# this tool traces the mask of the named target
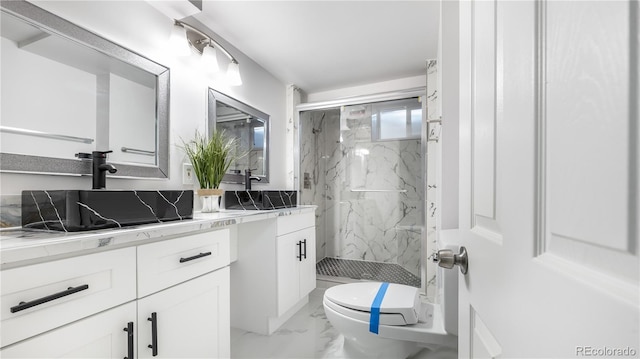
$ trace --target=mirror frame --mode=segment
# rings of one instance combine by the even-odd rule
[[[23,0],[13,0],[0,2],[1,10],[45,31],[58,35],[153,74],[156,76],[156,165],[138,165],[114,162],[118,169],[117,173],[108,176],[112,177],[139,178],[168,178],[169,174],[169,80],[170,76],[169,69],[135,52],[106,39],[45,10]],[[7,153],[0,153],[0,172],[65,175],[92,175],[92,162],[88,160],[55,158],[38,156]]]
[[[250,106],[242,102],[228,96],[209,87],[208,94],[208,134],[210,135],[216,130],[217,116],[217,101],[221,102],[259,119],[264,121],[264,146],[263,150],[264,166],[264,174],[251,174],[260,178],[260,183],[269,183],[269,165],[270,119],[269,115]],[[222,183],[244,183],[244,174],[237,174],[227,173],[223,179]]]

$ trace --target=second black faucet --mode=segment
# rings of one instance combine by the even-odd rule
[[[253,180],[257,181],[261,181],[261,178],[256,176],[252,176],[251,174],[251,170],[247,169],[245,171],[245,190],[247,191],[251,190],[251,181]]]

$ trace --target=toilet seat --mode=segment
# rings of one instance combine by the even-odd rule
[[[324,292],[325,303],[335,311],[347,316],[363,321],[369,321],[372,304],[379,290],[382,283],[376,282],[360,282],[340,285],[329,288]],[[380,305],[380,309],[379,324],[384,325],[401,326],[406,325],[410,325],[418,323],[418,314],[420,307],[419,293],[418,288],[398,284],[390,283]]]

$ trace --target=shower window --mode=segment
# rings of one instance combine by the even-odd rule
[[[264,147],[264,127],[254,127],[253,130],[253,144],[252,149],[262,150]]]
[[[416,139],[420,138],[422,115],[421,104],[415,99],[407,100],[396,101],[373,105],[373,112],[371,116],[372,124],[372,141],[378,141],[391,140]]]

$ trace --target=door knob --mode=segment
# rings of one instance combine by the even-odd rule
[[[466,249],[463,245],[460,248],[459,254],[454,254],[452,250],[448,249],[439,250],[433,257],[433,262],[437,263],[441,267],[448,269],[452,269],[456,265],[458,265],[462,274],[466,274],[468,269],[468,258]]]

